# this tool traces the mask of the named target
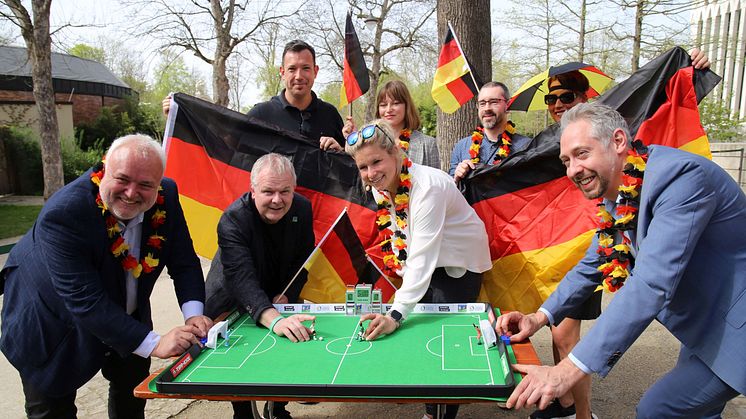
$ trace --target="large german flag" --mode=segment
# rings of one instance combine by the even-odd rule
[[[347,105],[367,92],[370,86],[369,76],[362,49],[353,24],[350,11],[347,13],[346,22],[344,52],[343,81],[340,94],[340,107]]]
[[[381,289],[383,301],[390,301],[396,289],[381,273],[368,258],[346,211],[342,212],[333,226],[319,242],[303,267],[308,273],[308,281],[302,292],[303,298],[317,303],[332,302],[339,302],[338,297],[344,295],[347,285],[354,285],[364,283],[371,284],[375,288]],[[330,296],[335,297],[331,300],[327,300]]]
[[[345,207],[364,248],[369,249],[369,254],[380,259],[380,252],[374,241],[378,235],[375,225],[375,202],[363,194],[358,170],[350,157],[345,154],[325,152],[314,143],[297,134],[178,92],[173,98],[166,134],[167,166],[165,175],[174,179],[179,187],[180,198],[196,251],[203,256],[212,258],[217,248],[216,227],[223,210],[249,188],[252,165],[259,157],[272,151],[291,157],[298,179],[297,191],[311,200],[314,216],[314,231],[318,241],[330,228]],[[343,295],[328,297],[327,301],[345,301]],[[314,285],[309,281],[306,287]]]
[[[440,53],[431,91],[431,95],[443,112],[451,114],[478,93],[478,88],[475,83],[474,77],[467,60],[449,23]]]
[[[466,196],[487,226],[493,267],[486,275],[481,298],[502,309],[534,312],[554,289],[559,281],[583,256],[595,231],[595,204],[584,197],[565,176],[565,169],[559,160],[559,134],[557,125],[553,125],[538,135],[528,149],[513,154],[500,165],[477,170],[464,183]],[[710,71],[693,71],[688,54],[682,48],[676,48],[647,64],[628,79],[600,97],[600,101],[618,110],[628,121],[632,135],[648,144],[662,144],[709,156],[709,144],[700,122],[697,104],[719,81],[719,77]]]

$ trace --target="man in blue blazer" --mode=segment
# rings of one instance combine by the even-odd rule
[[[519,341],[533,334],[545,324],[557,324],[603,282],[605,287],[614,289],[624,285],[592,328],[575,347],[567,358],[554,367],[536,367],[517,365],[516,369],[527,374],[508,400],[508,407],[538,406],[542,409],[589,373],[605,376],[629,347],[655,318],[683,343],[676,366],[649,388],[636,408],[638,417],[719,417],[727,401],[746,391],[746,254],[746,196],[729,175],[714,163],[700,156],[663,146],[637,147],[630,151],[628,126],[617,112],[601,104],[582,104],[563,115],[560,158],[567,167],[567,174],[588,199],[603,198],[601,213],[605,210],[617,221],[607,219],[579,264],[567,274],[541,308],[533,314],[510,313],[498,318],[498,332],[512,334],[511,341]]]
[[[206,334],[213,322],[202,314],[205,295],[201,266],[195,254],[173,181],[162,178],[165,165],[165,156],[160,145],[148,136],[131,135],[115,140],[107,153],[104,165],[100,164],[54,194],[45,205],[34,225],[13,249],[0,275],[0,285],[4,291],[0,349],[20,373],[26,401],[26,412],[29,417],[76,417],[75,392],[100,370],[109,381],[109,417],[144,418],[145,400],[133,398],[132,390],[149,374],[150,356],[168,358],[179,354]],[[149,298],[156,280],[164,267],[168,267],[186,322],[162,336],[153,332]]]

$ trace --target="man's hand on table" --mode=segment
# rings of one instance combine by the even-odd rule
[[[213,325],[213,321],[209,317],[202,315],[196,315],[198,316],[193,316],[187,319],[185,322],[186,325],[190,325],[196,327],[200,332],[196,335],[200,338],[204,338],[208,336],[208,332]]]
[[[193,344],[200,343],[197,336],[200,331],[196,326],[190,325],[185,325],[174,328],[161,338],[151,354],[153,356],[164,359],[180,355],[186,351]]]
[[[311,341],[312,331],[301,322],[308,321],[313,321],[317,317],[306,314],[297,314],[282,319],[275,323],[272,331],[279,336],[284,336],[293,342],[306,341]]]
[[[519,312],[511,312],[501,315],[496,322],[496,332],[500,335],[505,335],[510,336],[510,342],[520,342],[530,337],[544,325],[548,323],[548,319],[544,313],[540,311],[533,314],[525,315]]]
[[[516,387],[506,403],[506,407],[518,409],[535,406],[542,410],[548,407],[552,400],[565,394],[581,379],[586,375],[583,371],[576,367],[569,359],[565,358],[557,365],[552,367],[518,364],[513,364],[513,370],[525,374],[522,380]]]

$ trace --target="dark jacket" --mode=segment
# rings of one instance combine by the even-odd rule
[[[12,250],[0,276],[4,281],[4,294],[0,348],[24,378],[46,394],[52,396],[66,394],[87,382],[102,366],[105,352],[113,350],[124,356],[132,353],[152,329],[151,310],[149,298],[157,278],[166,266],[173,280],[180,305],[191,300],[204,301],[204,284],[200,263],[195,253],[179,201],[175,182],[164,178],[162,182],[166,214],[165,223],[157,231],[165,237],[159,264],[150,274],[142,273],[138,280],[138,319],[126,313],[125,271],[111,253],[103,216],[95,201],[97,190],[91,181],[89,171],[54,194],[44,207],[34,225]],[[144,214],[141,249],[147,249],[145,244],[153,230],[149,222],[153,209]]]
[[[207,296],[205,314],[214,318],[224,311],[237,307],[249,313],[257,323],[262,312],[271,306],[271,299],[285,288],[304,263],[314,248],[313,218],[310,202],[304,197],[295,192],[291,207],[287,214],[274,226],[282,228],[282,239],[276,248],[267,249],[262,232],[264,227],[250,194],[246,193],[230,205],[224,212],[218,224],[218,242],[219,248],[213,260],[206,282]],[[301,291],[307,280],[307,272],[303,269],[285,295],[291,303],[297,301]],[[278,277],[270,277],[269,271],[278,272]],[[269,267],[273,259],[277,265]]]

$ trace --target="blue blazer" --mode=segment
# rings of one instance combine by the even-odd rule
[[[637,253],[635,267],[606,310],[572,351],[573,356],[593,371],[605,376],[628,348],[655,318],[685,346],[694,353],[720,378],[740,393],[746,393],[746,268],[746,195],[727,173],[714,163],[700,156],[676,149],[660,146],[651,146],[642,189],[638,225],[633,243]],[[595,237],[586,255],[574,269],[568,273],[543,306],[558,324],[573,306],[583,302],[602,280],[598,267],[597,242]]]
[[[152,329],[151,310],[149,298],[157,278],[166,265],[173,280],[179,304],[194,300],[204,302],[204,284],[200,262],[195,254],[179,201],[175,182],[164,178],[161,183],[165,199],[166,222],[159,229],[159,234],[165,237],[157,268],[139,277],[136,318],[127,314],[124,270],[111,253],[103,217],[95,202],[97,190],[91,181],[89,171],[54,194],[45,205],[33,226],[13,249],[0,275],[0,285],[4,285],[0,349],[23,377],[41,391],[50,396],[66,394],[87,382],[102,366],[105,352],[113,350],[124,356],[132,353]],[[144,214],[141,250],[152,233],[150,222],[151,209]]]

